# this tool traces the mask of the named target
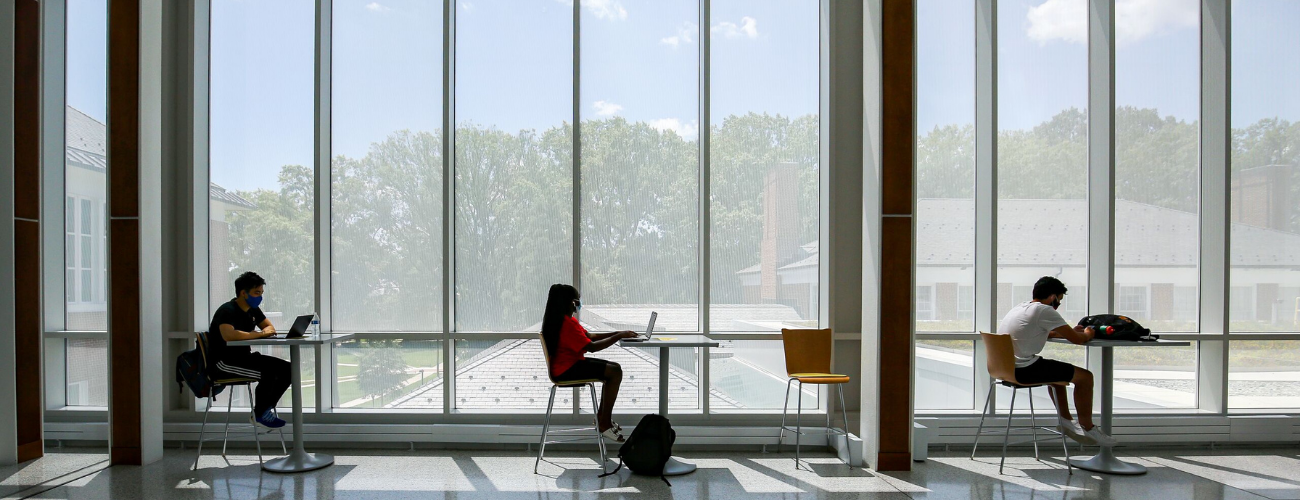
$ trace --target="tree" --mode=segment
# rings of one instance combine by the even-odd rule
[[[357,361],[358,365],[357,382],[362,394],[368,397],[377,398],[399,389],[404,385],[406,377],[405,372],[408,366],[402,356],[399,345],[400,341],[387,339],[377,340],[363,340],[364,347],[358,349]]]

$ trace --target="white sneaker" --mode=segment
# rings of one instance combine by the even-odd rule
[[[1068,437],[1078,442],[1088,445],[1096,444],[1086,434],[1085,432],[1075,421],[1066,419],[1058,416],[1058,424],[1057,429]]]
[[[1103,446],[1115,446],[1118,442],[1112,437],[1103,432],[1099,426],[1095,426],[1086,432],[1084,436],[1095,442],[1096,445]]]

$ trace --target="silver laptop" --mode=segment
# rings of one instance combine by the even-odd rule
[[[648,341],[652,339],[655,323],[657,319],[657,312],[652,311],[651,315],[645,335],[623,340],[625,342],[641,342]]]

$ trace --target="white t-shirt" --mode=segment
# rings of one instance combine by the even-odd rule
[[[1017,368],[1027,367],[1039,359],[1038,354],[1043,350],[1051,331],[1061,326],[1069,325],[1058,312],[1048,305],[1037,302],[1028,301],[1012,307],[999,325],[998,333],[1011,335]]]

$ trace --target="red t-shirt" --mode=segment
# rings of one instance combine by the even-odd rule
[[[592,340],[587,336],[587,332],[574,317],[566,317],[560,329],[556,352],[552,354],[550,370],[553,377],[561,375],[573,366],[576,362],[585,358],[585,348]]]

